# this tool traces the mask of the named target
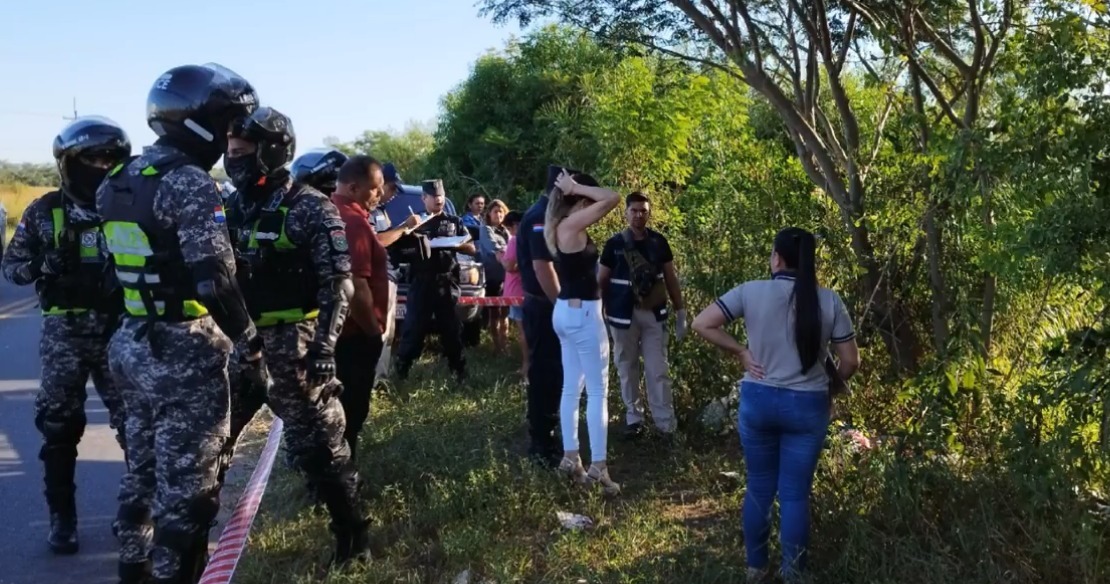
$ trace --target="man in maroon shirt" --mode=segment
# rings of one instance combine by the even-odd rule
[[[350,304],[351,313],[344,326],[335,349],[336,373],[344,388],[340,397],[346,419],[345,437],[350,447],[352,460],[355,459],[359,433],[369,414],[371,396],[375,379],[375,368],[383,348],[383,325],[386,321],[388,304],[388,280],[386,251],[379,241],[370,220],[370,209],[376,206],[382,195],[384,181],[381,163],[371,157],[358,154],[342,165],[338,173],[336,189],[331,198],[345,223],[355,292]]]

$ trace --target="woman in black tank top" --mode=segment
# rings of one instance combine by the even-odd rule
[[[587,234],[587,245],[582,251],[571,253],[558,252],[556,269],[559,277],[560,287],[559,299],[570,300],[570,299],[595,300],[601,299],[596,273],[599,257],[598,249],[592,240]]]
[[[610,478],[606,463],[608,414],[607,410],[609,343],[601,312],[601,303],[597,278],[598,250],[585,231],[619,204],[620,198],[616,192],[599,187],[593,178],[583,174],[570,175],[563,171],[551,192],[544,228],[545,239],[550,252],[557,260],[556,268],[561,289],[553,312],[553,327],[559,337],[562,351],[563,385],[560,412],[564,450],[560,470],[581,484],[599,485],[608,496],[618,494],[621,487]],[[578,433],[579,405],[583,385],[587,393],[587,420],[592,463],[588,471],[584,468],[579,455]]]

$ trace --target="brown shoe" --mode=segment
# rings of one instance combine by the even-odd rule
[[[574,482],[580,484],[586,484],[588,479],[586,471],[578,457],[572,459],[564,457],[559,464],[559,471],[567,476]]]
[[[592,464],[587,474],[587,478],[591,485],[600,485],[604,494],[608,496],[612,496],[619,495],[621,491],[620,485],[611,479],[607,468],[600,469]]]

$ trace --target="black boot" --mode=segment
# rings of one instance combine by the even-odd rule
[[[353,465],[357,462],[357,453],[358,435],[356,432],[355,434],[346,438],[349,447],[350,453],[350,459]]]
[[[180,568],[176,582],[180,584],[195,584],[200,581],[208,561],[208,529],[204,529],[199,532],[190,548],[182,552]]]
[[[74,478],[76,459],[76,446],[44,445],[40,452],[40,458],[44,464],[45,495],[50,512],[50,530],[47,541],[52,551],[57,554],[76,554],[79,548],[77,533],[77,525]]]
[[[149,560],[139,563],[119,563],[119,572],[120,584],[149,584],[151,577],[151,562]]]
[[[55,512],[50,515],[50,530],[47,540],[48,544],[53,552],[60,555],[71,555],[77,553],[79,549],[76,518],[75,514],[67,514]]]
[[[371,558],[368,526],[369,522],[365,520],[359,520],[352,523],[344,524],[331,523],[330,528],[336,538],[336,550],[333,562],[337,565],[344,565],[352,560],[359,561],[367,561]]]
[[[348,469],[342,472],[339,477],[322,480],[318,483],[319,492],[328,509],[332,519],[330,528],[336,538],[336,551],[333,563],[340,565],[353,560],[361,561],[370,559],[370,544],[368,534],[368,522],[361,515],[358,497],[358,476],[348,464]]]

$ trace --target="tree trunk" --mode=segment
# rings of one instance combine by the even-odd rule
[[[993,326],[995,307],[997,281],[995,274],[985,270],[982,275],[981,295],[982,301],[979,324],[982,345],[981,353],[984,358],[989,357],[992,344]],[[984,176],[980,175],[979,180],[980,191],[984,202],[983,215],[983,223],[987,236],[992,238],[994,230],[994,221],[990,186]]]
[[[924,227],[926,235],[926,252],[928,263],[929,280],[932,293],[931,311],[934,347],[938,354],[943,353],[946,349],[949,337],[949,330],[947,316],[948,301],[942,267],[942,249],[941,234],[936,222],[936,205],[930,205],[925,214],[924,221]]]
[[[841,213],[852,235],[852,247],[859,263],[865,270],[858,283],[861,296],[866,302],[864,309],[868,321],[876,327],[885,345],[896,373],[902,374],[916,372],[922,352],[920,342],[912,328],[911,321],[905,310],[891,292],[890,279],[875,257],[868,228],[863,223],[853,219],[847,211]]]
[[[921,182],[926,195],[927,206],[924,217],[924,229],[926,236],[926,254],[928,262],[928,274],[932,294],[931,309],[934,348],[938,354],[943,353],[947,346],[949,335],[947,316],[948,299],[944,275],[942,268],[942,235],[937,223],[937,214],[942,208],[940,201],[934,201],[935,192],[927,175]],[[915,112],[918,117],[919,131],[918,149],[924,160],[928,153],[930,138],[930,129],[928,125],[921,79],[916,70],[911,68],[910,75],[914,101]]]

